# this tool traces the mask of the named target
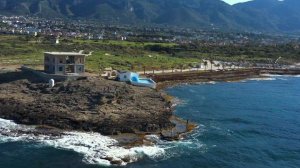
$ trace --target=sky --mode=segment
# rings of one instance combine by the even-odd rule
[[[232,5],[233,4],[239,3],[240,2],[244,2],[249,1],[251,0],[222,0]]]

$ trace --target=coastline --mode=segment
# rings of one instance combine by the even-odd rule
[[[264,69],[255,68],[253,69],[241,69],[237,70],[215,71],[210,71],[200,72],[196,71],[194,72],[174,73],[170,73],[151,75],[151,74],[146,76],[151,77],[158,83],[157,88],[157,90],[163,90],[169,87],[171,87],[183,84],[195,84],[199,83],[222,82],[232,82],[239,81],[251,78],[264,78],[267,74],[274,75],[292,75],[290,76],[300,75],[300,69]]]
[[[92,132],[98,132],[104,135],[109,135],[109,137],[118,141],[118,145],[127,149],[134,148],[140,146],[152,146],[157,142],[148,136],[155,136],[165,140],[178,140],[188,132],[192,131],[197,126],[194,124],[186,121],[177,117],[173,114],[173,111],[176,106],[173,98],[161,90],[163,89],[184,83],[188,83],[191,84],[199,82],[224,81],[238,81],[255,77],[265,77],[258,74],[249,73],[248,75],[238,73],[237,76],[235,71],[229,75],[218,78],[219,73],[212,75],[193,80],[187,79],[182,80],[164,81],[159,83],[160,88],[156,91],[143,88],[138,88],[130,86],[125,91],[125,93],[130,93],[130,91],[135,91],[130,94],[141,93],[148,93],[142,96],[150,97],[150,99],[146,99],[147,103],[158,101],[160,108],[148,109],[146,111],[154,110],[154,109],[160,113],[150,113],[164,118],[157,123],[153,120],[149,120],[149,116],[138,116],[133,120],[141,120],[141,122],[150,121],[156,124],[167,124],[155,128],[155,125],[148,125],[145,127],[141,127],[133,131],[129,129],[119,130],[112,130],[117,128],[113,124],[101,125],[107,132],[103,132],[98,130],[88,130],[83,127],[74,126],[74,128],[70,127],[63,128],[58,125],[40,123],[38,116],[35,116],[37,121],[34,122],[26,120],[21,120],[17,118],[18,116],[23,118],[26,111],[22,111],[25,113],[19,113],[16,111],[11,111],[5,112],[5,109],[9,108],[11,110],[15,109],[8,105],[13,104],[22,105],[23,101],[29,101],[32,97],[23,98],[22,96],[12,97],[11,94],[19,94],[15,86],[22,88],[22,94],[30,94],[32,89],[40,91],[42,93],[31,93],[34,95],[44,94],[48,95],[52,93],[57,94],[59,90],[63,87],[66,89],[64,94],[74,94],[75,90],[71,90],[74,88],[84,91],[79,95],[83,97],[82,93],[95,95],[95,92],[89,92],[86,88],[82,88],[79,86],[87,84],[83,81],[79,81],[80,85],[77,84],[68,86],[63,85],[55,90],[43,90],[44,86],[34,82],[31,83],[25,82],[23,78],[20,82],[18,77],[14,76],[14,79],[10,79],[9,83],[12,82],[11,87],[15,89],[10,90],[7,83],[4,78],[1,78],[0,87],[0,93],[5,93],[6,97],[0,94],[0,117],[9,112],[14,112],[18,115],[4,116],[5,119],[10,119],[17,122],[18,124],[33,125],[37,125],[34,130],[20,130],[12,133],[16,136],[24,134],[43,135],[53,137],[63,137],[65,132],[73,131]],[[134,161],[124,156],[124,157],[117,160],[111,157],[101,158],[113,164],[120,165]],[[46,109],[40,106],[35,106],[35,109],[31,109],[27,106],[36,101],[32,101],[26,106],[17,106],[17,110],[24,107],[30,112],[29,110]],[[92,79],[92,85],[88,85],[88,87],[93,87],[96,89],[100,89],[97,85],[98,80]],[[121,119],[127,121],[127,122],[119,123],[120,119],[117,122],[121,128],[128,126],[128,122],[125,117]],[[110,105],[114,103],[120,103],[125,100],[119,99],[123,101],[118,102],[118,100],[106,100],[104,101]],[[80,111],[80,115],[85,117],[94,116],[86,111],[82,114]],[[125,98],[130,98],[131,101],[136,100],[146,100],[139,97],[134,99],[130,96]],[[137,126],[141,125],[137,122],[129,127],[135,128]],[[114,82],[110,83],[106,83],[105,86],[115,84]],[[55,122],[64,120],[57,118],[59,120],[52,120]],[[184,125],[186,126],[186,130],[181,130]],[[143,114],[143,112],[139,111],[135,114]],[[13,101],[16,97],[20,102]],[[53,110],[58,110],[54,105]],[[36,113],[42,113],[42,110],[40,110]],[[66,99],[67,103],[71,99]],[[61,119],[66,119],[64,115]],[[28,90],[25,88],[30,88],[31,86],[32,88]],[[150,106],[155,106],[154,104],[150,104]],[[77,102],[77,106],[81,103]],[[43,115],[41,119],[45,119]],[[0,135],[4,133],[0,131]],[[70,123],[64,123],[67,125]],[[110,131],[107,130],[109,127]],[[76,124],[81,124],[77,122]]]
[[[233,81],[231,82],[243,80],[249,78],[257,78],[262,77],[260,71],[258,70],[247,70],[242,69],[242,70],[219,71],[215,71],[211,72],[210,71],[202,72],[192,72],[176,74],[170,74],[172,73],[167,74],[153,75],[149,75],[149,76],[154,78],[154,80],[158,82],[157,90],[163,90],[169,87],[172,87],[177,85],[186,84],[204,83],[215,82],[219,82],[226,81],[224,82]]]

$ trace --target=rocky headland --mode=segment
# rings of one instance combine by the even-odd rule
[[[232,81],[255,77],[259,77],[263,73],[273,73],[277,74],[282,72],[286,74],[284,70],[270,70],[266,71],[253,69],[253,70],[222,71],[216,72],[196,72],[152,75],[151,77],[158,82],[159,90],[155,90],[148,88],[137,87],[121,82],[113,81],[95,77],[73,81],[57,82],[55,86],[51,88],[46,81],[42,81],[36,76],[28,72],[18,71],[0,71],[0,118],[11,120],[25,129],[11,129],[4,127],[0,129],[0,134],[9,137],[22,137],[24,135],[38,139],[44,136],[55,139],[59,137],[63,137],[70,136],[70,131],[87,132],[97,132],[103,135],[108,135],[117,141],[119,145],[128,149],[132,147],[148,145],[152,146],[157,141],[145,136],[154,134],[165,140],[178,140],[187,132],[192,130],[196,125],[188,121],[177,118],[173,114],[174,103],[177,101],[160,89],[167,87],[183,83],[205,82],[214,81]],[[108,160],[111,164],[122,165],[133,161],[127,155],[119,158],[115,158],[108,156],[104,156],[100,159]],[[294,74],[299,74],[298,72],[290,71]],[[28,127],[23,125],[31,125],[34,127]]]
[[[38,80],[34,75],[20,71],[0,73],[0,118],[12,120],[18,124],[33,125],[37,125],[40,129],[39,133],[44,132],[49,133],[57,133],[56,129],[63,130],[68,130],[89,131],[98,132],[104,135],[117,135],[123,133],[145,134],[150,133],[160,134],[166,130],[171,129],[176,125],[170,121],[172,114],[171,103],[165,93],[147,88],[135,87],[121,82],[111,81],[94,77],[82,80],[59,82],[51,89],[47,83]]]

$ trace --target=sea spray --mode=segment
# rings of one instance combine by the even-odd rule
[[[22,141],[39,143],[43,145],[48,146],[54,147],[60,149],[71,150],[79,153],[83,155],[83,161],[88,164],[111,165],[112,162],[121,165],[125,165],[128,163],[134,162],[144,157],[156,158],[164,155],[165,151],[164,149],[156,146],[142,146],[126,149],[118,145],[118,141],[107,136],[104,136],[98,133],[69,132],[65,132],[59,136],[37,135],[33,134],[35,127],[31,126],[19,125],[13,122],[8,120],[0,119],[0,143]]]

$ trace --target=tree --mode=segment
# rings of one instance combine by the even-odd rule
[[[162,71],[163,74],[165,72],[163,71],[167,68],[166,67],[165,65],[161,65],[160,67]]]
[[[144,76],[146,73],[146,65],[143,64],[142,67],[144,72]]]
[[[200,67],[201,69],[201,64],[200,63],[196,65],[196,68],[198,72]]]
[[[130,65],[130,70],[134,71],[133,70],[135,69],[135,65],[133,64]]]
[[[101,63],[99,63],[99,73],[102,74],[103,73],[105,68],[103,64]]]
[[[226,66],[226,65],[223,61],[221,64],[223,70],[225,70]]]
[[[171,65],[172,73],[173,73],[176,66],[173,64]]]
[[[184,64],[179,64],[179,69],[180,67],[181,72],[183,72]]]
[[[211,72],[213,70],[213,66],[214,62],[212,58],[209,59],[209,60],[211,68]]]
[[[206,61],[204,61],[205,72],[207,70],[208,62]]]
[[[191,69],[195,66],[191,63],[188,64],[189,71],[191,71]]]

